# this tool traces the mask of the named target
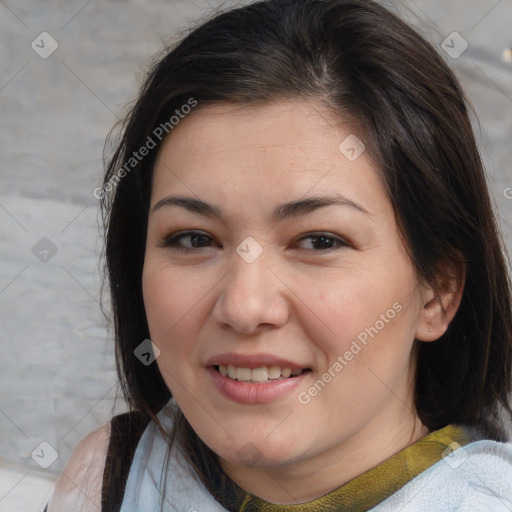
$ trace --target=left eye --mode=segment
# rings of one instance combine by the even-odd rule
[[[337,247],[343,247],[349,245],[345,241],[337,237],[322,233],[316,234],[309,234],[303,237],[298,241],[306,240],[310,240],[313,247],[313,250],[327,250],[334,249]]]

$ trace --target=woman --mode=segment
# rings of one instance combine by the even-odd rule
[[[117,418],[81,442],[60,479],[48,510],[303,511],[512,510],[512,449],[506,442],[511,420],[512,328],[510,288],[504,254],[462,91],[456,79],[433,48],[388,10],[368,0],[269,0],[222,13],[194,30],[154,65],[127,120],[100,191],[106,224],[106,260],[115,320],[118,372],[132,413]]]

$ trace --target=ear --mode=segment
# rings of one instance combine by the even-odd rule
[[[422,284],[421,295],[423,303],[422,308],[419,313],[416,335],[416,339],[427,342],[437,340],[446,332],[458,309],[463,296],[466,274],[466,266],[463,262],[455,264],[450,264],[441,269],[442,275],[437,284],[437,293],[432,287]]]

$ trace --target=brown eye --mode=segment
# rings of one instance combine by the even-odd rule
[[[311,241],[310,247],[305,250],[311,250],[320,251],[335,249],[341,247],[345,247],[349,245],[348,243],[341,239],[335,236],[331,235],[327,233],[313,233],[303,237],[298,241],[307,240]]]
[[[194,231],[189,231],[187,232],[181,232],[166,238],[161,244],[162,247],[170,247],[185,252],[191,252],[202,248],[211,246],[210,242],[214,240],[211,237],[203,233]],[[183,245],[183,240],[187,241]]]

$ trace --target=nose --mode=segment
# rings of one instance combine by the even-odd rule
[[[270,267],[264,253],[255,260],[249,263],[234,252],[231,269],[220,283],[221,289],[216,301],[213,311],[213,316],[217,325],[225,329],[229,328],[244,335],[251,335],[264,328],[277,328],[285,325],[289,316],[289,308],[286,293],[287,287],[279,277],[278,272]]]

